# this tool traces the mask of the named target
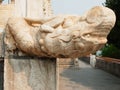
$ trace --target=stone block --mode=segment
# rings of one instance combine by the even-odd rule
[[[4,30],[2,29],[0,29],[0,58],[3,58],[4,56],[5,45],[4,44],[4,38],[3,40],[4,36]]]

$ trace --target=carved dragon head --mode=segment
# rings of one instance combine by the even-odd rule
[[[107,41],[107,36],[112,28],[115,24],[116,19],[115,15],[113,11],[106,7],[96,6],[90,10],[84,15],[80,17],[78,16],[74,16],[71,21],[71,18],[72,16],[67,17],[67,23],[69,24],[70,22],[68,21],[75,22],[70,25],[67,25],[68,27],[63,28],[61,29],[57,29],[52,33],[48,34],[45,40],[46,42],[46,47],[50,47],[46,49],[48,50],[48,51],[56,56],[70,57],[74,57],[83,56],[94,52],[102,47]],[[64,24],[63,22],[63,26],[65,26]],[[78,18],[77,20],[75,19]]]

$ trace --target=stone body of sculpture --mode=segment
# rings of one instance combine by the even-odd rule
[[[90,10],[82,16],[62,15],[47,17],[42,17],[38,19],[32,18],[13,17],[9,19],[7,24],[6,27],[6,33],[5,42],[7,46],[7,50],[11,52],[17,50],[19,50],[27,54],[42,57],[71,57],[71,58],[83,56],[91,53],[94,52],[100,48],[105,44],[107,40],[106,38],[115,23],[115,15],[113,11],[108,8],[104,7],[96,6]]]

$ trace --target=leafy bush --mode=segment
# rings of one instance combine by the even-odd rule
[[[113,58],[120,59],[120,49],[119,49],[112,44],[108,45],[110,44],[106,44],[102,49],[102,56],[109,57]]]

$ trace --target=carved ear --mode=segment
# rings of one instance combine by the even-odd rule
[[[97,6],[89,10],[86,16],[86,19],[87,23],[88,23],[94,26],[97,26],[101,24],[103,20],[103,13],[104,15],[102,8],[103,7]]]

